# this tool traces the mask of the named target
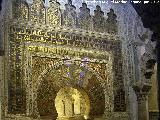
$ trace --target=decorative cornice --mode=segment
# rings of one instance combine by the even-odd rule
[[[104,13],[105,12],[101,11],[101,7],[99,6],[96,7],[95,13],[92,17],[90,14],[90,9],[88,8],[86,3],[82,3],[82,7],[80,7],[80,12],[78,13],[74,10],[76,9],[74,5],[73,7],[71,0],[66,4],[65,5],[66,9],[62,12],[61,8],[60,10],[60,5],[58,2],[54,2],[50,1],[50,6],[46,8],[45,9],[44,4],[42,1],[38,1],[34,0],[36,1],[30,2],[28,2],[33,4],[25,5],[29,3],[26,2],[24,5],[24,2],[14,2],[12,6],[13,6],[13,16],[11,20],[11,22],[18,23],[16,24],[23,23],[34,24],[34,26],[37,26],[42,25],[56,27],[54,28],[61,27],[65,28],[67,27],[70,29],[79,29],[96,32],[100,32],[104,34],[108,33],[111,34],[117,34],[118,30],[117,22],[116,17],[117,19],[117,15],[115,14],[113,8],[112,10],[111,8],[109,13],[107,13],[108,18],[106,18],[104,17]]]

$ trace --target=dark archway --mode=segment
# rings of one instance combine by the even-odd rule
[[[100,83],[97,79],[95,75],[94,74],[91,78],[91,79],[88,80],[88,84],[86,88],[85,88],[89,96],[91,104],[90,116],[93,118],[103,118],[104,113],[105,109],[105,99],[104,90]]]
[[[46,80],[44,80],[41,82],[41,86],[40,84],[37,94],[37,105],[40,116],[41,119],[44,120],[56,120],[58,115],[55,107],[55,103],[56,91],[54,89],[54,87],[53,87],[51,82]]]

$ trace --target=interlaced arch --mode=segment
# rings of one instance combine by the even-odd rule
[[[50,72],[58,70],[60,67],[65,65],[65,62],[62,60],[60,60],[57,64],[53,65],[50,66],[44,69],[39,76],[38,79],[33,86],[33,100],[34,106],[34,110],[35,112],[36,110],[38,115],[37,103],[37,92],[39,87],[42,82],[42,81],[46,80],[43,78],[46,78],[49,73],[50,75]],[[106,96],[103,98],[106,99],[107,97],[108,101],[110,96],[112,98],[109,100],[113,99],[113,94],[114,93],[108,93],[110,92],[106,90],[109,90],[113,92],[113,88],[112,87],[114,86],[106,84],[106,82],[111,82],[112,85],[113,83],[112,79],[111,75],[112,77],[111,68],[113,67],[109,66],[111,67],[106,67],[111,69],[106,71],[108,71],[111,72],[106,74],[108,74],[108,78],[107,76],[106,80],[102,79],[102,77],[91,68],[87,68],[87,72],[88,70],[91,76],[88,78],[87,79],[91,78],[93,76],[97,78],[97,79],[98,84],[102,87],[102,91],[104,94],[102,95]],[[111,111],[113,107],[113,106],[111,108],[111,104],[113,105],[113,103],[111,101],[107,103],[103,103],[105,104],[104,108],[106,106],[110,106],[110,108],[104,110],[105,113],[104,114],[108,113],[106,114],[108,114],[110,113],[106,111]],[[75,61],[74,64],[75,65],[79,67],[80,67],[78,63],[78,66]],[[70,87],[77,87],[76,84],[72,84],[74,85]],[[105,93],[108,92],[107,94]],[[108,95],[111,94],[112,94],[112,95]],[[108,65],[110,65],[109,63]]]

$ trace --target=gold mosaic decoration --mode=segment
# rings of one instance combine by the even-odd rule
[[[50,4],[50,6],[47,10],[48,22],[49,25],[58,26],[62,25],[61,24],[61,19],[60,4],[58,2],[54,1],[53,0]]]
[[[105,101],[109,101],[104,105],[109,107],[106,114],[111,114],[112,110],[116,108],[113,104],[113,97],[114,97],[116,104],[120,110],[125,110],[125,98],[123,88],[118,86],[122,86],[123,82],[118,82],[123,79],[121,77],[121,70],[122,65],[119,52],[121,48],[120,47],[120,43],[115,41],[103,41],[103,39],[99,40],[96,42],[94,41],[95,44],[100,44],[105,42],[107,46],[105,46],[107,51],[112,51],[112,54],[107,52],[96,49],[93,48],[92,52],[88,49],[84,49],[80,48],[82,44],[77,44],[79,42],[68,43],[69,39],[64,37],[58,37],[62,34],[50,33],[50,34],[55,35],[54,44],[41,38],[42,41],[37,41],[37,39],[31,38],[27,36],[43,36],[43,38],[47,38],[43,35],[49,34],[49,33],[42,32],[38,30],[27,29],[16,27],[11,27],[11,32],[10,36],[11,40],[11,58],[12,62],[14,57],[15,59],[16,54],[24,57],[19,57],[23,60],[15,63],[20,65],[24,64],[24,67],[20,73],[20,75],[24,75],[26,76],[20,80],[23,80],[23,86],[25,85],[27,95],[26,98],[29,103],[33,103],[33,107],[29,105],[26,106],[30,113],[32,117],[36,118],[39,116],[38,111],[36,97],[37,99],[37,95],[38,87],[42,80],[46,79],[51,81],[56,78],[57,82],[53,82],[54,88],[58,89],[67,85],[74,86],[80,86],[85,88],[88,84],[87,80],[91,78],[95,74],[98,80],[101,80],[99,85],[103,87],[107,85],[107,92],[108,98],[105,97]],[[55,46],[62,38],[63,42],[67,44],[63,48],[59,47],[64,45],[62,44],[57,44],[61,46]],[[66,66],[66,59],[74,65],[71,67]],[[85,69],[81,66],[83,62],[87,62],[87,69]],[[67,47],[76,44],[77,49],[72,48],[72,51]],[[85,72],[85,77],[81,80],[80,74],[84,74]],[[15,108],[19,107],[12,101],[11,106],[16,105]],[[15,68],[14,64],[11,64],[12,67],[11,70]],[[14,86],[14,82],[14,81],[10,84]],[[112,73],[112,70],[117,72],[116,73]],[[117,79],[118,77],[119,81],[118,81],[112,79]],[[43,46],[46,42],[48,45]],[[18,51],[14,48],[19,48]],[[14,87],[13,91],[17,88]],[[116,95],[117,96],[113,96],[113,93]],[[78,51],[82,51],[79,54]],[[113,78],[113,74],[116,76]],[[118,106],[122,104],[122,107]],[[116,64],[111,65],[115,62]],[[16,97],[17,92],[14,96]],[[26,44],[21,44],[24,42]],[[21,47],[16,47],[18,45]],[[112,90],[114,86],[114,91]],[[82,40],[77,39],[77,36],[76,40]],[[21,79],[17,79],[18,81]],[[96,109],[92,110],[95,111]],[[72,36],[69,37],[72,38]],[[121,97],[118,96],[121,95]]]
[[[117,22],[116,18],[117,18],[116,14],[115,14],[113,9],[111,9],[109,13],[107,13],[108,18],[105,18],[104,16],[104,12],[102,11],[100,6],[96,6],[96,10],[94,10],[94,15],[95,16],[91,17],[90,12],[90,10],[84,2],[82,5],[82,7],[78,8],[80,11],[78,14],[76,11],[76,7],[73,5],[71,0],[68,0],[68,3],[65,4],[65,9],[63,10],[60,9],[60,5],[56,0],[52,1],[49,1],[49,5],[45,5],[45,3],[41,0],[33,0],[33,3],[28,4],[27,2],[20,0],[14,0],[13,3],[13,19],[21,20],[26,23],[27,22],[28,22],[34,26],[36,25],[39,26],[47,25],[51,26],[69,28],[79,28],[84,30],[104,33],[117,34],[118,32]]]
[[[13,9],[12,7],[13,13],[13,18],[18,19],[16,20],[28,21],[28,16],[29,12],[28,14],[29,7],[26,2],[23,1],[23,2],[19,0],[17,0],[13,2]]]
[[[36,23],[45,24],[45,12],[44,3],[42,2],[38,2],[41,0],[34,0],[32,6],[31,4],[30,11],[31,11],[30,14],[31,12],[30,17],[30,21]]]
[[[109,71],[107,70],[105,66],[111,66],[108,64],[98,64],[94,63],[90,65],[89,66],[90,62],[88,64],[88,68],[86,68],[82,67],[82,65],[83,61],[77,60],[75,62],[73,61],[68,61],[72,63],[60,62],[61,60],[60,58],[58,63],[57,62],[58,59],[57,59],[37,57],[33,57],[32,61],[36,60],[36,62],[32,62],[34,67],[34,63],[36,67],[38,62],[42,67],[37,67],[37,69],[34,71],[37,71],[42,68],[44,68],[45,69],[41,72],[42,78],[39,78],[39,74],[32,74],[32,83],[34,86],[33,88],[35,89],[34,98],[35,100],[37,95],[36,92],[38,90],[38,86],[39,86],[41,82],[39,81],[43,81],[42,82],[46,80],[50,81],[53,85],[53,87],[57,92],[62,88],[66,86],[75,87],[81,87],[84,89],[86,89],[91,96],[91,101],[97,101],[98,98],[100,99],[105,97],[103,92],[103,89],[105,89],[107,85],[108,86],[112,87],[113,86],[111,81],[109,77],[110,75]],[[96,87],[97,86],[93,86],[88,82],[90,81],[92,82],[95,78],[94,76],[92,79],[93,74],[95,74],[91,72],[96,72],[94,68],[97,66],[97,70],[99,65],[104,66],[104,69],[100,69],[103,71],[106,71],[106,74],[108,74],[107,78],[107,82],[105,79],[103,81],[101,77],[98,73],[97,79],[100,79],[95,83],[92,85],[99,85]],[[97,115],[100,114],[96,109],[95,105],[96,106],[100,105],[96,102],[94,102],[90,105],[92,105],[92,113],[97,114]],[[102,94],[97,94],[99,96],[95,97],[96,93],[95,92],[101,90],[98,88],[103,88],[101,92]],[[110,93],[108,90],[108,95],[112,96],[112,89],[107,87],[110,91],[111,89]],[[111,101],[104,106],[108,106],[109,103],[113,108],[113,104]],[[81,76],[84,71],[85,75],[83,77]],[[50,64],[50,61],[54,61],[55,59],[55,62],[52,62],[52,64]],[[101,115],[104,113],[103,108],[101,114]],[[57,67],[54,67],[54,66],[60,63]],[[108,111],[112,111],[110,107],[108,110]],[[49,67],[44,67],[45,66],[50,66],[49,69],[47,68]],[[47,62],[49,65],[46,65]],[[104,95],[102,97],[101,95],[103,94]],[[53,64],[53,67],[55,68],[52,68],[52,66]],[[93,99],[97,98],[96,100]],[[39,61],[37,61],[37,60],[39,59]],[[92,66],[93,65],[93,67],[89,67]],[[37,79],[38,77],[39,79],[39,80]],[[48,70],[44,70],[47,69],[48,69]],[[92,86],[87,86],[90,85]]]
[[[26,114],[31,118],[39,119],[40,113],[45,115],[46,111],[42,111],[38,106],[43,101],[45,92],[47,92],[50,87],[56,88],[52,91],[58,92],[60,88],[65,86],[78,87],[85,89],[91,97],[91,108],[92,114],[101,115],[105,116],[106,119],[110,119],[114,112],[125,112],[126,110],[125,96],[122,67],[121,42],[117,36],[99,33],[109,31],[102,28],[98,28],[94,31],[91,27],[87,29],[84,21],[90,17],[89,10],[86,5],[81,6],[83,7],[78,21],[76,10],[74,5],[73,7],[71,0],[69,0],[66,6],[65,12],[62,12],[59,8],[59,4],[55,1],[50,2],[50,7],[47,9],[42,1],[34,0],[32,4],[28,7],[26,3],[21,2],[17,4],[13,4],[14,6],[19,5],[23,7],[14,12],[13,19],[26,20],[27,24],[18,24],[16,23],[10,26],[9,33],[9,71],[7,76],[10,76],[8,82],[9,89],[8,100],[8,113],[15,114]],[[93,23],[91,21],[91,26],[97,26],[102,19],[105,25],[105,19],[100,7],[97,7],[94,18],[90,18]],[[44,84],[46,85],[49,83],[53,84],[45,88],[47,90],[43,93],[39,86]],[[114,23],[108,23],[111,24],[116,24],[114,11],[108,15],[115,20]],[[97,111],[96,107],[92,106],[104,106],[101,111]],[[115,28],[108,32],[115,34],[117,25]],[[96,17],[97,13],[98,12],[102,13],[101,16]],[[25,8],[22,12],[18,11],[25,6]],[[50,114],[51,113],[50,108],[46,107]],[[102,99],[102,104],[100,104],[100,99]],[[74,26],[74,29],[68,28]],[[21,14],[16,16],[18,12]],[[41,101],[37,101],[38,98]],[[59,15],[62,14],[62,17]]]

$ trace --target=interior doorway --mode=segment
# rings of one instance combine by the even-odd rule
[[[41,120],[56,120],[58,116],[55,106],[55,102],[56,92],[54,89],[54,87],[53,87],[51,82],[46,80],[43,80],[40,85],[37,93],[37,104],[38,110],[40,117]]]
[[[61,89],[60,89],[58,93],[57,94],[55,101],[55,105],[58,115],[58,120],[64,120],[62,119],[69,120],[71,119],[76,120],[82,120],[89,119],[90,107],[90,102],[89,98],[87,94],[84,90],[79,88],[66,87]]]

